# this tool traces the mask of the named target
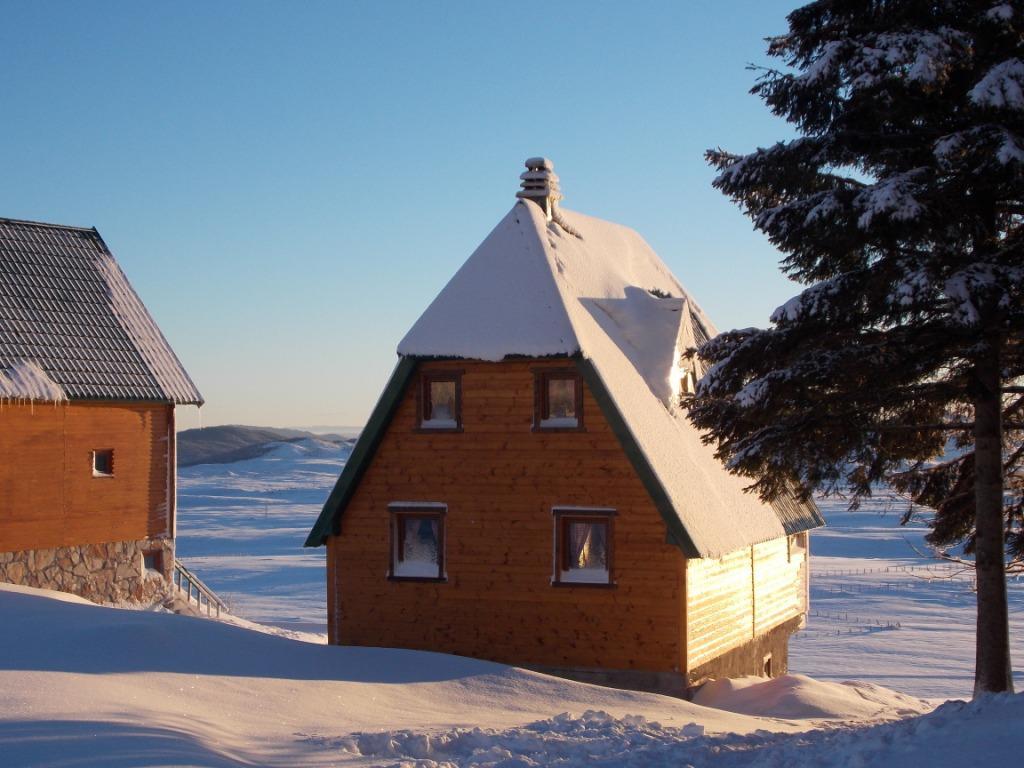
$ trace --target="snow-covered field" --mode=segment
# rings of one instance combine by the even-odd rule
[[[326,642],[326,572],[324,548],[304,549],[302,545],[351,449],[311,439],[283,444],[262,457],[228,464],[198,465],[179,469],[177,556],[229,604],[236,616],[289,629],[323,634]]]
[[[940,768],[996,761],[1011,765],[1024,747],[1024,695],[989,697],[976,703],[951,702],[926,715],[927,703],[868,684],[842,685],[796,676],[722,683],[703,691],[696,703],[580,684],[493,663],[414,651],[334,647],[292,640],[207,619],[96,606],[70,596],[0,584],[0,690],[0,765],[10,768],[169,766],[391,766],[403,768],[639,766],[886,766],[928,765]]]
[[[719,681],[704,688],[693,702],[585,685],[497,664],[417,651],[326,647],[318,634],[303,642],[235,623],[95,606],[71,596],[0,585],[0,766],[11,766],[373,766],[429,768],[560,766],[872,766],[1014,764],[1024,747],[1024,695],[987,697],[974,703],[920,700],[969,696],[973,658],[973,603],[969,574],[957,574],[915,554],[922,531],[897,527],[898,511],[879,515],[886,502],[879,500],[855,515],[828,504],[829,528],[813,536],[813,616],[791,646],[792,675],[772,680]],[[227,596],[240,616],[288,630],[322,630],[324,622],[323,552],[299,548],[345,457],[335,449],[310,442],[282,446],[261,459],[182,470],[179,553],[206,582]],[[1015,660],[1024,661],[1024,585],[1014,582],[1010,588]]]

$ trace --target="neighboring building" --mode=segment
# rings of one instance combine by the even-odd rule
[[[813,503],[787,498],[770,505],[743,491],[745,481],[726,472],[676,405],[702,372],[688,368],[683,352],[717,331],[643,238],[628,228],[559,209],[557,179],[548,160],[528,160],[519,201],[463,265],[398,346],[399,362],[305,545],[327,545],[328,638],[338,644],[426,649],[501,661],[600,682],[679,693],[709,677],[785,672],[789,636],[802,622],[807,608],[808,530],[824,523]]]
[[[202,404],[202,398],[95,229],[0,219],[0,581],[72,592],[97,601],[149,601],[167,593],[174,555],[175,478],[175,404]]]

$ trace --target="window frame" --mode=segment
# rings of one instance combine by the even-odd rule
[[[114,448],[108,448],[106,449],[93,449],[91,452],[92,465],[91,469],[93,478],[113,478],[115,474]],[[104,472],[97,469],[97,457],[101,455],[108,455],[110,471]]]
[[[584,420],[583,397],[583,382],[581,373],[575,368],[561,367],[534,369],[534,415],[532,431],[537,432],[581,432],[586,431]],[[544,414],[549,412],[549,382],[553,380],[572,380],[575,385],[575,408],[577,425],[573,426],[549,425],[542,424],[546,418]]]
[[[463,431],[462,407],[462,370],[440,369],[427,369],[420,372],[417,385],[417,417],[415,431],[426,433],[451,433]],[[430,385],[434,382],[450,382],[454,382],[455,387],[454,416],[455,426],[427,426],[426,414],[433,408],[430,393]]]
[[[440,502],[393,502],[388,505],[389,533],[389,563],[387,579],[391,581],[439,583],[447,582],[446,565],[446,539],[445,522],[447,514],[447,505]],[[436,519],[438,523],[438,576],[402,576],[395,572],[404,539],[404,527],[403,522],[407,519]]]
[[[618,511],[612,508],[597,507],[557,506],[552,508],[554,529],[553,542],[553,572],[551,584],[555,587],[614,588],[618,585],[615,580],[614,561],[614,522]],[[566,570],[568,538],[566,534],[568,524],[573,522],[602,523],[606,525],[606,560],[608,577],[606,581],[564,581],[561,576]]]

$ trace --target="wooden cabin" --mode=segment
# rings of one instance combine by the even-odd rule
[[[327,545],[328,630],[330,643],[432,650],[527,666],[590,681],[680,694],[710,677],[786,672],[788,636],[803,623],[807,608],[808,531],[824,523],[813,503],[787,498],[770,505],[743,491],[745,483],[725,470],[678,407],[701,374],[682,353],[717,332],[707,317],[644,240],[631,229],[560,209],[557,180],[549,160],[528,160],[518,201],[436,298],[398,346],[399,361],[305,545]]]
[[[72,592],[100,602],[151,601],[166,595],[174,560],[175,492],[175,405],[203,403],[202,398],[96,230],[0,218],[0,581]]]

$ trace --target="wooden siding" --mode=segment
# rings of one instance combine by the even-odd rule
[[[172,406],[161,404],[107,404],[103,403],[45,404],[13,404],[5,401],[0,410],[0,552],[139,539],[169,534],[170,479],[174,475],[171,432]],[[92,450],[114,449],[114,477],[93,477]]]
[[[738,550],[718,560],[688,559],[686,569],[687,669],[693,669],[804,613],[806,609],[807,552],[805,533],[796,536],[791,543],[782,538]]]
[[[553,367],[551,361],[486,363],[464,361],[423,364],[424,370],[462,369],[462,433],[435,434],[416,430],[417,375],[413,377],[370,465],[343,514],[340,535],[328,538],[328,600],[330,641],[345,644],[428,649],[514,663],[566,667],[661,670],[680,670],[682,657],[682,581],[684,560],[679,549],[667,543],[664,523],[589,391],[584,391],[585,432],[534,432],[534,369]],[[613,572],[614,587],[553,586],[553,506],[596,506],[616,509]],[[389,502],[430,501],[446,503],[446,583],[389,582]]]

